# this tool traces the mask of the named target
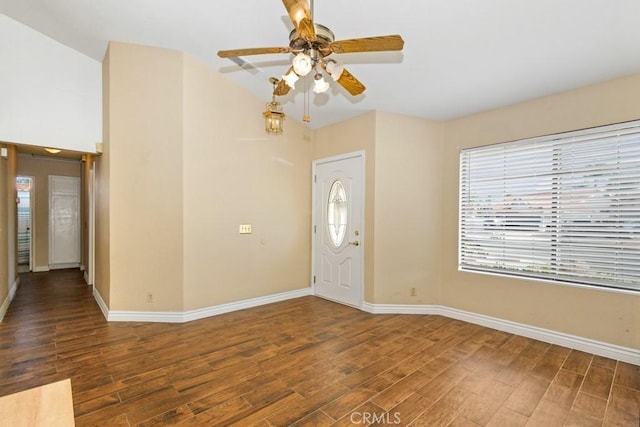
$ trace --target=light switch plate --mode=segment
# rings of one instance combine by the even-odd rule
[[[240,224],[239,227],[239,233],[242,234],[251,234],[252,232],[252,225],[250,224]]]

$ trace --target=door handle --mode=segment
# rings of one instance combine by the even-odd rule
[[[350,242],[348,243],[349,245],[358,246],[360,245],[360,242],[356,240],[357,241]]]

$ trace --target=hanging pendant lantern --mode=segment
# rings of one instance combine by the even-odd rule
[[[272,76],[269,80],[272,84],[274,90],[272,96],[272,101],[266,104],[266,108],[263,114],[265,121],[265,129],[268,134],[278,135],[283,133],[283,126],[285,115],[282,109],[282,105],[275,100],[275,92],[276,86],[280,81]]]

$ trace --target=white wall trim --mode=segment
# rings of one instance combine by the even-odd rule
[[[46,266],[36,266],[33,268],[33,272],[46,272],[50,271],[50,269],[48,265]]]
[[[14,299],[16,293],[20,283],[20,277],[17,277],[11,286],[9,290],[9,297],[11,301]]]
[[[20,277],[17,277],[10,287],[8,294],[4,301],[0,307],[0,322],[2,322],[7,311],[16,294],[20,281]]]
[[[11,302],[10,294],[9,296],[8,294],[4,301],[0,307],[0,322],[2,322]]]
[[[93,294],[107,321],[161,322],[170,323],[182,323],[222,314],[282,301],[305,296],[311,295],[311,288],[306,288],[275,294],[259,297],[192,310],[181,312],[162,312],[140,311],[110,311],[98,291],[94,286]]]
[[[201,309],[187,311],[183,313],[183,321],[190,321],[218,315],[231,312],[273,303],[306,296],[311,295],[311,288],[304,288],[286,292],[248,299],[237,302],[222,304]]]
[[[47,271],[50,270],[67,269],[76,268],[80,268],[80,264],[78,263],[60,263],[56,264],[52,264],[49,266]]]
[[[428,314],[432,315],[441,314],[434,312],[434,305],[417,305],[395,304],[373,304],[365,301],[362,306],[362,310],[374,314]]]
[[[106,319],[110,322],[150,322],[173,323],[183,323],[183,312],[162,312],[140,311],[109,311]]]
[[[519,323],[438,305],[375,304],[364,302],[361,310],[374,314],[408,314],[439,315],[546,342],[606,357],[640,366],[640,350],[607,343],[560,332]],[[305,296],[312,295],[312,287],[275,294],[183,312],[118,311],[110,311],[94,285],[93,295],[107,321],[121,321],[182,323],[258,306]],[[9,305],[10,300],[9,296],[0,308],[0,322]]]
[[[99,292],[95,286],[93,286],[93,290],[92,293],[98,305],[102,312],[105,319],[109,320],[109,310],[107,305],[103,299]]]
[[[541,341],[566,347],[629,363],[640,366],[640,350],[616,345],[555,331],[465,311],[438,305],[411,305],[389,304],[375,304],[364,302],[363,311],[376,314],[420,314],[439,315],[523,336]]]

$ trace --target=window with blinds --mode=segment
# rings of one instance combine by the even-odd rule
[[[459,266],[461,270],[478,271],[636,291],[640,291],[640,120],[620,124],[462,150],[460,156]]]

